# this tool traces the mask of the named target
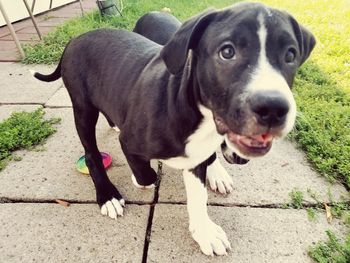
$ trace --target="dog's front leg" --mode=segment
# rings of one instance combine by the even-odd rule
[[[218,255],[225,255],[227,250],[230,249],[230,244],[225,233],[220,226],[216,225],[209,217],[207,213],[207,202],[208,198],[205,184],[206,178],[207,163],[205,162],[190,170],[184,170],[183,174],[187,196],[187,206],[189,217],[189,229],[194,239],[199,245],[203,253],[207,255],[214,255],[214,253]]]

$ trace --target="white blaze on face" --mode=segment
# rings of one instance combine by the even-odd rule
[[[296,116],[296,104],[289,86],[282,74],[278,71],[272,67],[268,60],[266,52],[267,29],[266,28],[263,15],[260,13],[257,18],[260,25],[257,33],[259,38],[260,46],[260,51],[258,60],[257,65],[251,76],[251,79],[247,86],[247,90],[248,94],[252,94],[258,91],[277,91],[282,94],[289,103],[289,111],[286,120],[286,124],[282,132],[283,137],[290,132],[294,125]]]

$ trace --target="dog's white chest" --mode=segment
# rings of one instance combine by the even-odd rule
[[[213,118],[212,112],[208,109],[203,106],[200,106],[200,111],[204,117],[202,121],[194,133],[188,137],[187,142],[185,148],[185,156],[174,157],[169,159],[164,160],[160,160],[169,166],[178,169],[191,169],[195,167],[204,161],[212,155],[217,149],[222,142],[224,137],[217,133],[215,124]]]

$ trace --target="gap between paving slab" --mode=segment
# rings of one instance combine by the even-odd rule
[[[58,89],[49,100],[45,103],[45,107],[50,108],[61,108],[68,107],[66,108],[72,107],[72,105],[67,89],[64,87],[62,87]]]
[[[79,189],[83,189],[87,192],[89,192],[89,197],[80,196],[71,198],[65,198],[65,195],[71,195],[70,190],[65,193],[57,194],[57,187],[62,188],[65,192],[67,189],[67,185],[61,183],[67,179],[67,177],[63,177],[64,180],[60,180],[52,182],[55,178],[40,177],[40,175],[45,174],[45,166],[41,167],[40,172],[38,171],[35,172],[36,176],[39,175],[39,178],[32,178],[30,173],[31,173],[35,170],[35,167],[31,167],[30,172],[26,175],[18,176],[19,173],[29,167],[25,164],[30,163],[36,166],[39,164],[35,160],[40,160],[46,164],[49,162],[49,159],[45,160],[41,159],[45,155],[53,156],[57,156],[58,153],[60,153],[58,160],[53,161],[56,164],[62,163],[62,159],[65,166],[57,166],[62,167],[62,171],[56,167],[56,171],[57,170],[70,173],[72,168],[71,166],[67,171],[67,169],[74,153],[79,156],[76,150],[81,148],[80,143],[77,138],[77,136],[74,128],[74,124],[71,112],[71,109],[46,109],[48,116],[62,116],[62,124],[58,125],[58,134],[51,137],[46,145],[44,146],[48,148],[48,151],[41,152],[37,153],[29,153],[30,155],[34,154],[34,155],[38,154],[38,156],[30,158],[27,161],[25,157],[22,162],[9,164],[14,166],[10,168],[11,173],[7,175],[7,179],[4,181],[11,179],[11,185],[24,186],[31,188],[34,184],[34,190],[36,195],[34,195],[34,200],[38,200],[42,202],[46,202],[48,200],[56,198],[61,198],[71,200],[75,200],[78,202],[85,203],[94,202],[94,197],[90,196],[94,191],[92,186],[91,188],[91,180],[87,177],[88,185],[90,185],[90,188],[81,187],[81,178],[77,181],[73,182],[74,186],[80,185]],[[155,210],[151,210],[147,221],[146,234],[144,241],[143,256],[143,262],[146,262],[146,258],[149,258],[148,262],[164,262],[163,260],[158,261],[158,254],[156,258],[154,253],[159,253],[154,251],[158,238],[156,233],[159,229],[158,223],[159,221],[159,216],[157,212],[158,207],[167,207],[171,210],[172,204],[164,205],[158,205],[152,205],[151,209],[154,209],[155,206]],[[99,137],[103,147],[110,147],[111,145],[115,145],[114,137],[116,139],[114,130],[110,130],[106,122],[102,116],[98,126],[98,131]],[[168,187],[175,188],[175,191],[179,190],[178,185],[176,185],[176,181],[174,182],[168,181],[164,181],[169,179],[169,175],[173,176],[172,180],[176,180],[180,179],[182,184],[182,176],[177,172],[174,174],[174,171],[168,168],[164,168],[163,180],[161,183],[160,190],[159,194],[164,194],[164,188],[161,187]],[[268,254],[271,252],[266,252],[267,247],[263,249],[265,249],[263,253],[267,253],[266,261],[255,261],[256,262],[281,262],[280,259],[284,262],[297,262],[294,256],[289,254],[283,250],[282,254]],[[250,262],[254,262],[254,258],[256,255],[257,258],[261,256],[257,251],[255,253],[257,244],[253,246],[248,246],[254,241],[248,240],[248,245],[243,242],[243,244],[238,242],[238,246],[250,247],[250,250],[245,252],[240,250],[239,254],[232,254],[235,259],[237,258],[242,259],[242,262],[247,262],[243,259],[251,259],[250,253],[253,253],[252,257],[253,261],[248,261]],[[183,255],[179,252],[181,256],[179,260],[179,262],[184,259],[186,260],[182,262],[188,262],[188,260],[196,262],[197,257],[204,257],[199,253],[195,258],[191,258],[192,253],[196,253],[199,251],[197,245],[193,243],[190,245],[191,251],[183,252]],[[171,222],[167,220],[167,222],[172,223],[181,222],[184,226],[186,230],[183,234],[190,238],[186,240],[189,242],[193,242],[187,230],[187,213],[184,205],[182,209],[186,214],[181,213],[181,215],[176,222]],[[28,199],[31,194],[28,195],[28,192],[15,189],[13,190],[16,192],[14,200],[17,198],[31,201],[31,199]],[[236,204],[231,202],[227,202],[224,197],[218,196],[213,197],[218,199],[215,202],[219,205],[224,205],[233,206]],[[131,202],[142,202],[139,200],[145,200],[141,195],[141,197],[136,195],[136,197],[131,195]],[[240,209],[235,207],[212,207],[208,210],[235,209]],[[221,220],[230,220],[231,218],[230,213],[224,213]],[[149,203],[157,203],[157,201],[152,195],[147,199]],[[183,244],[182,240],[178,240],[178,242],[174,245],[182,247]],[[257,197],[258,205],[261,204],[257,196],[252,194],[252,200]],[[178,197],[185,193],[183,189],[180,189],[180,195],[177,191]],[[175,257],[172,253],[167,250],[166,249],[166,253],[170,253],[169,258]],[[257,221],[257,225],[261,219],[257,216],[253,216]],[[118,186],[125,183],[119,181],[121,180],[116,180]],[[165,213],[174,214],[174,212],[170,211],[166,210],[163,214]],[[317,232],[318,237],[322,236],[323,232],[319,231],[321,232]],[[169,237],[176,237],[176,235],[170,232]],[[285,213],[284,210],[275,210],[279,213]],[[11,196],[11,194],[5,194],[1,193],[1,196]],[[130,182],[128,177],[128,181],[124,184],[129,184],[134,189]],[[271,257],[276,257],[276,261],[270,260]],[[176,201],[172,199],[170,200],[166,201],[170,203]],[[63,174],[57,174],[53,177],[59,177]],[[117,152],[121,149],[114,149],[113,152]],[[63,155],[67,155],[68,159],[64,159]],[[125,191],[129,191],[129,187],[125,187]],[[45,195],[49,195],[49,199],[45,199]],[[8,189],[5,184],[1,181],[1,185],[3,185]],[[128,174],[127,168],[123,174]],[[36,179],[40,178],[44,181],[41,182]],[[72,184],[72,181],[68,180],[68,184]],[[3,179],[1,173],[0,181]],[[307,218],[305,212],[303,212],[306,219]],[[9,106],[5,106],[9,109],[12,108]],[[180,251],[187,251],[181,248]],[[71,178],[71,173],[67,175]],[[18,164],[20,166],[15,169],[15,168]],[[85,179],[83,184],[86,185]],[[256,210],[257,209],[252,209],[248,211]],[[204,261],[200,260],[200,262],[205,262],[205,258]],[[249,205],[249,203],[247,204],[241,203],[245,205]],[[97,207],[94,203],[97,211],[98,211]],[[274,209],[270,209],[270,211],[274,211]],[[171,229],[171,225],[167,227]],[[289,261],[289,257],[293,259]],[[66,154],[61,152],[66,151]],[[164,244],[164,238],[162,238],[163,242]],[[264,233],[263,236],[268,234]],[[185,199],[181,201],[185,202]],[[17,203],[12,205],[18,205]],[[175,214],[179,213],[175,211]],[[247,220],[243,220],[244,223]],[[293,246],[290,243],[289,246]],[[299,262],[305,262],[304,260]],[[46,183],[47,180],[49,184]],[[52,188],[53,184],[55,186]],[[289,193],[287,191],[286,195]],[[12,171],[15,170],[15,173]],[[21,180],[17,179],[21,178]],[[2,188],[0,192],[3,190]],[[24,192],[25,194],[23,198]],[[174,250],[173,248],[170,250]],[[168,184],[169,186],[165,185]]]
[[[338,220],[334,220],[331,225],[328,224],[324,214],[318,214],[316,221],[309,221],[305,210],[285,209],[238,208],[236,207],[218,207],[208,206],[209,214],[213,221],[222,226],[227,234],[232,246],[232,251],[226,256],[208,257],[201,253],[199,247],[192,238],[188,229],[188,219],[186,207],[183,205],[173,205],[157,204],[155,210],[153,220],[151,236],[147,262],[202,262],[246,262],[259,263],[263,262],[276,263],[284,262],[299,263],[312,262],[307,253],[308,247],[321,239],[325,239],[325,230],[330,229],[341,236],[346,227]]]
[[[67,169],[68,165],[64,164],[63,155],[57,156],[57,152],[67,152],[67,160],[72,157],[68,152],[73,147],[82,150],[75,131],[73,118],[71,109],[45,109],[47,113],[47,117],[62,117],[62,123],[57,125],[58,133],[50,137],[47,143],[43,144],[46,150],[40,153],[28,151],[19,151],[15,154],[22,155],[24,163],[11,162],[8,166],[18,167],[13,169],[10,167],[5,168],[5,175],[0,172],[0,183],[2,186],[0,190],[0,202],[11,203],[12,207],[25,206],[34,206],[47,205],[59,207],[54,200],[55,198],[68,200],[72,206],[85,206],[94,207],[94,214],[98,221],[101,216],[99,212],[98,207],[95,203],[94,191],[93,187],[86,188],[84,184],[91,186],[91,179],[76,172],[74,166]],[[116,172],[111,172],[114,168],[108,171],[112,178],[117,173],[124,177],[121,181],[119,177],[116,184],[122,193],[127,193],[126,217],[130,217],[131,223],[134,215],[129,215],[128,212],[133,210],[136,204],[143,204],[152,203],[144,227],[142,239],[143,244],[138,246],[138,255],[133,259],[129,256],[112,256],[110,260],[106,260],[106,262],[143,262],[144,255],[148,250],[148,240],[153,217],[154,205],[156,198],[154,191],[157,193],[158,189],[152,190],[140,190],[135,188],[131,183],[129,170],[123,162],[127,162],[122,158],[115,158],[114,164]],[[13,258],[20,257],[20,261],[30,258],[40,261],[45,255],[47,248],[42,244],[42,240],[37,240],[27,250],[22,248],[19,254],[15,244],[13,248],[0,245],[0,252],[3,248],[9,257]],[[114,144],[118,145],[117,139],[118,135],[115,131],[109,128],[103,116],[101,116],[97,127],[97,133],[103,147],[113,148],[111,152],[118,153],[113,157],[120,157],[121,152],[119,146],[115,147]],[[8,118],[13,111],[32,111],[42,106],[36,105],[2,105],[0,108],[1,112],[0,119]],[[71,193],[66,186],[72,183],[72,178],[77,177],[73,175],[78,175],[79,181],[73,181],[74,188],[86,192],[90,192],[91,198],[86,198],[79,196],[70,200]],[[47,173],[44,165],[37,171],[33,171],[27,164],[37,167],[43,156],[59,157],[54,160],[54,167],[49,164],[51,160],[44,158],[44,164],[54,169],[58,173]],[[57,256],[58,259],[63,261],[82,257],[80,250],[76,251],[67,246],[62,256]],[[85,256],[87,261],[94,261],[96,255]],[[128,242],[129,244],[122,248],[129,251],[134,249],[128,247],[133,243]],[[37,249],[41,250],[38,255],[34,255],[32,251]],[[22,171],[29,168],[30,173],[24,175]],[[66,244],[64,240],[57,239],[55,243],[61,243]],[[154,168],[158,167],[158,162],[151,162]],[[100,244],[95,247],[90,249],[99,251]],[[128,241],[116,239],[115,242],[122,243]],[[68,181],[64,174],[65,172],[70,173]],[[20,226],[16,226],[20,233],[23,231]],[[16,240],[9,239],[10,243],[18,241],[16,237]],[[55,191],[55,187],[60,187],[59,192]],[[61,191],[67,191],[67,193],[60,194]],[[101,236],[105,230],[101,228]],[[109,137],[106,141],[102,142],[106,137]],[[54,227],[53,233],[58,230]],[[0,215],[2,207],[0,203]],[[125,233],[125,228],[123,231],[122,237]],[[28,242],[25,237],[24,243]],[[66,220],[64,215],[62,221]],[[81,184],[81,179],[85,179]],[[63,197],[68,194],[68,198]],[[50,210],[45,212],[50,214]],[[81,224],[85,224],[83,219]],[[111,222],[114,220],[106,219]],[[57,141],[59,144],[55,147]],[[49,185],[45,182],[51,182]],[[56,186],[51,188],[52,184]],[[107,253],[108,256],[113,253]],[[10,172],[6,172],[8,168]],[[46,195],[49,191],[50,195]],[[79,243],[79,240],[74,241]]]
[[[135,199],[135,193],[127,202],[127,206],[126,211],[132,210],[135,206],[134,204],[143,204],[152,202],[145,226],[143,240],[143,247],[139,246],[139,250],[140,256],[136,257],[136,261],[131,257],[124,257],[123,262],[141,262],[145,256],[148,250],[148,243],[150,228],[152,221],[154,209],[154,204],[157,199],[157,194],[155,195],[153,201],[152,199],[153,191],[151,190],[144,191],[135,189],[133,185],[131,187],[137,192],[142,194]],[[14,207],[27,205],[32,206],[49,205],[57,207],[58,206],[52,197],[47,199],[35,197],[31,198],[29,193],[23,194],[21,195],[15,195],[13,196],[5,194],[0,196],[0,202],[10,202],[11,204],[6,205],[13,205]],[[56,117],[60,116],[62,119],[63,128],[58,125],[56,127],[66,135],[76,137],[75,130],[70,128],[69,122],[74,126],[73,119],[71,115],[72,109],[45,109],[48,114],[48,117]],[[16,248],[8,248],[0,245],[0,252],[3,247],[12,259],[14,255],[19,256],[21,260],[33,256],[33,259],[38,260],[43,256],[45,256],[45,247],[41,243],[41,239],[34,244],[35,245],[29,247],[30,251],[21,249],[21,252],[26,254],[26,257],[17,252]],[[8,118],[13,111],[32,111],[42,106],[34,105],[2,105],[0,108],[0,119]],[[92,200],[86,200],[78,198],[77,200],[69,200],[72,206],[78,205],[83,206],[90,204],[95,208],[96,216],[100,217],[101,216],[93,198]],[[115,131],[110,129],[102,115],[98,127],[98,133],[102,130],[106,129],[108,134],[110,133],[117,138]],[[68,253],[68,258],[79,258],[80,252],[73,251],[69,248],[67,248],[64,254]],[[21,184],[23,186],[30,184],[35,184],[36,180],[32,178],[30,174],[25,176],[25,182],[23,182],[23,177]],[[11,180],[11,184],[2,184],[2,189],[7,188],[8,191],[11,187],[15,188],[16,180]],[[51,138],[48,140],[57,140],[65,145],[64,141],[68,139],[60,136],[60,138]],[[44,251],[38,255],[33,255],[31,249],[36,249],[36,247],[42,251]],[[25,158],[26,154],[31,154],[31,152],[25,151],[19,151],[15,154],[21,155]],[[12,176],[18,179],[16,174],[11,174],[8,179],[13,179]],[[18,171],[22,170],[26,165],[22,163]],[[29,161],[35,165],[39,164],[30,158]],[[151,163],[155,168],[158,166],[156,162]],[[94,256],[88,256],[87,259],[92,260]],[[0,181],[5,178],[1,178],[2,174],[0,172]],[[101,134],[101,140],[106,139]],[[117,182],[117,184],[123,184],[126,182]],[[63,260],[65,257],[56,257]],[[52,157],[52,153],[46,153],[48,154]],[[159,189],[155,189],[156,194]],[[82,224],[86,224],[85,223],[82,219]],[[12,164],[16,166],[16,162]],[[28,241],[24,240],[24,244]],[[60,243],[59,239],[56,243]],[[120,263],[120,260],[115,261]],[[140,200],[144,198],[145,196],[145,200]],[[55,228],[53,232],[57,231]],[[0,212],[1,210],[1,204],[0,206]],[[131,214],[126,216],[132,216]],[[79,243],[79,240],[75,241]],[[112,257],[113,260],[116,257]],[[110,260],[106,260],[107,263]],[[57,176],[62,176],[58,174]],[[43,154],[45,154],[44,150]]]
[[[37,109],[43,107],[40,105],[0,105],[0,121],[2,121],[10,117],[11,113],[16,112],[24,111],[29,112],[35,111]]]

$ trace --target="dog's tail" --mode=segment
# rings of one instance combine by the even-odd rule
[[[61,59],[57,67],[53,73],[46,75],[42,74],[38,72],[36,72],[32,70],[30,70],[31,74],[36,78],[42,81],[49,82],[55,81],[61,77]]]

